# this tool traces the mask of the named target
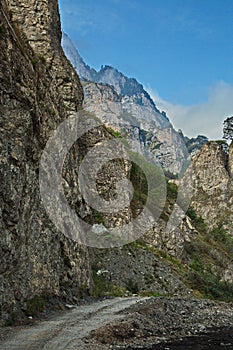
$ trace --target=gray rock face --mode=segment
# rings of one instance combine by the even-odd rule
[[[212,229],[222,225],[225,228],[233,235],[232,225],[233,215],[233,199],[232,201],[233,188],[232,177],[230,173],[228,164],[231,164],[232,160],[232,153],[229,154],[229,160],[220,143],[214,142],[208,142],[193,159],[191,169],[187,171],[184,180],[188,175],[191,180],[190,183],[193,192],[192,201],[192,205],[196,210],[205,220],[208,224],[209,229]]]
[[[62,31],[61,33],[60,17],[58,7],[58,1],[51,1],[47,0],[43,1],[38,1],[30,0],[26,1],[6,0],[14,23],[24,30],[24,35],[27,39],[34,52],[38,54],[38,59],[43,62],[46,63],[51,75],[51,85],[56,84],[59,91],[63,97],[63,101],[68,109],[71,111],[77,111],[82,103],[83,99],[83,91],[78,77],[74,70],[71,67],[69,62],[65,56],[61,45]]]
[[[50,221],[41,203],[38,178],[40,157],[46,142],[53,131],[69,113],[81,107],[83,97],[82,88],[76,73],[66,59],[59,44],[60,36],[60,24],[56,0],[39,2],[29,1],[12,1],[2,2],[0,11],[1,27],[0,54],[0,75],[1,79],[0,94],[0,143],[1,147],[0,164],[1,197],[0,210],[0,220],[1,234],[0,238],[1,314],[3,322],[12,312],[24,310],[26,301],[37,295],[55,295],[69,298],[91,288],[92,282],[88,253],[87,249],[76,244],[58,232]],[[73,176],[74,158],[70,155],[66,170]],[[9,7],[11,9],[12,21],[9,14]],[[45,54],[44,60],[38,54]],[[38,13],[42,14],[43,24],[41,18]]]
[[[192,157],[197,154],[200,149],[208,142],[208,138],[207,137],[202,135],[198,135],[197,137],[193,138],[184,137],[184,140],[187,148]],[[179,130],[179,131],[182,137],[183,135],[183,134],[181,130]]]
[[[166,169],[174,173],[179,173],[184,162],[188,155],[184,140],[179,133],[175,131],[165,113],[158,110],[150,96],[136,80],[125,76],[114,68],[109,66],[102,67],[100,71],[98,72],[86,65],[67,35],[63,35],[63,47],[66,54],[82,79],[84,79],[83,84],[85,98],[84,103],[85,108],[90,111],[95,113],[102,122],[121,132],[130,144],[134,151],[147,155],[151,160],[158,161]]]

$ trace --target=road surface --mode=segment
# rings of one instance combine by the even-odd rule
[[[136,303],[147,298],[141,298],[136,297],[132,298],[117,298],[100,301],[87,305],[79,306],[71,311],[44,321],[40,322],[36,325],[24,327],[17,330],[6,339],[4,341],[0,341],[0,349],[3,350],[73,350],[83,350],[90,349],[97,350],[97,346],[89,344],[84,338],[92,331],[104,325],[104,324],[124,318],[124,314],[117,315],[118,312],[123,310]],[[101,349],[104,348],[102,344]]]

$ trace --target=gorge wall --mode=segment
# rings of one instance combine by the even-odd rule
[[[3,322],[11,313],[26,309],[26,302],[37,295],[54,295],[72,299],[72,295],[79,295],[91,288],[92,280],[87,249],[76,244],[58,232],[49,219],[41,203],[39,191],[39,164],[41,153],[49,137],[53,131],[70,113],[80,108],[83,100],[83,93],[78,76],[64,55],[60,44],[61,34],[60,21],[57,1],[10,1],[1,1],[0,14],[0,123],[0,143],[1,147],[0,164],[1,197],[0,212],[1,235],[0,240],[0,266],[1,314]],[[67,170],[73,176],[73,168],[75,164],[74,155],[70,155]]]

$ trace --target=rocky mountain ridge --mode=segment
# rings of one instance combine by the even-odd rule
[[[66,34],[63,34],[62,45],[67,56],[78,73],[83,80],[84,96],[84,107],[95,114],[104,123],[110,126],[116,130],[121,130],[122,134],[130,144],[133,150],[145,155],[151,160],[158,161],[166,169],[174,173],[179,173],[185,160],[189,156],[183,138],[175,130],[164,112],[159,111],[147,91],[133,78],[128,78],[116,69],[110,66],[103,66],[99,72],[86,65],[73,44]]]

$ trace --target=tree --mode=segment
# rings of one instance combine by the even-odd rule
[[[233,140],[233,116],[229,117],[224,121],[223,126],[223,138],[227,140]]]

